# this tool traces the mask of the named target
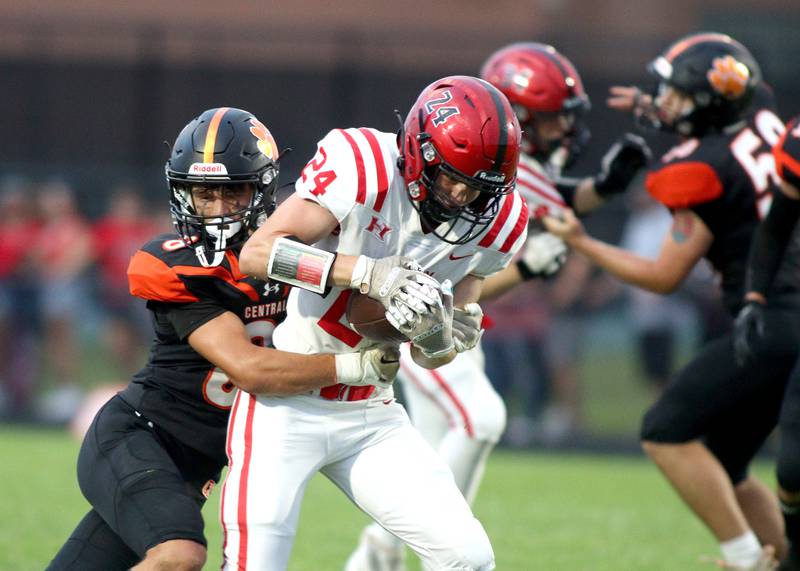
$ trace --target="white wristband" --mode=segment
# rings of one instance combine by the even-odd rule
[[[342,384],[354,385],[359,384],[363,384],[363,371],[361,361],[361,353],[351,353],[347,354],[335,354],[336,382]]]
[[[273,245],[267,269],[267,277],[317,293],[324,293],[326,289],[328,276],[335,259],[336,254],[293,240],[281,237],[276,240]]]

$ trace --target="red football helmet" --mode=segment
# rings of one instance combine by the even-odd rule
[[[481,69],[481,77],[495,86],[509,99],[523,128],[523,151],[544,160],[561,145],[569,144],[571,153],[577,153],[589,138],[589,131],[580,119],[580,115],[590,109],[590,102],[577,71],[569,60],[550,45],[531,42],[513,44],[499,50],[489,57]],[[536,126],[536,118],[544,114],[560,114],[571,127],[566,132],[565,140],[545,140],[539,136]]]
[[[501,197],[513,191],[521,141],[520,126],[507,99],[489,83],[470,76],[454,76],[441,79],[425,88],[408,114],[399,138],[400,156],[398,164],[403,174],[409,196],[423,219],[437,237],[449,243],[460,244],[467,242],[489,225],[497,214]],[[479,192],[478,197],[464,206],[455,206],[435,183],[441,173]],[[466,222],[454,237],[451,233],[460,220]]]

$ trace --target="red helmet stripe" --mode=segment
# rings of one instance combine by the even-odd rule
[[[215,163],[214,158],[215,144],[217,136],[219,125],[224,115],[230,108],[226,107],[220,107],[214,114],[209,124],[204,144],[204,163]]]
[[[366,200],[366,178],[363,157],[360,149],[358,145],[351,135],[345,130],[339,128],[338,132],[341,133],[351,147],[354,156],[358,182],[356,200],[359,204],[365,204]]]

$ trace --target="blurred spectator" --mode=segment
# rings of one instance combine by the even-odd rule
[[[581,433],[583,422],[582,389],[580,378],[580,371],[583,354],[584,337],[589,315],[608,304],[620,291],[619,285],[597,270],[584,258],[578,255],[571,255],[559,274],[550,282],[549,297],[551,308],[554,313],[550,328],[545,337],[545,354],[550,373],[549,399],[539,424],[539,436],[545,445],[560,445]]]
[[[667,382],[674,368],[676,354],[676,342],[679,332],[686,329],[694,311],[680,294],[660,295],[632,286],[625,286],[628,302],[629,321],[637,342],[637,356],[644,378],[651,382],[659,392]],[[659,254],[663,240],[670,230],[672,217],[667,209],[650,198],[645,189],[641,188],[629,195],[632,210],[623,230],[621,247],[641,256],[655,259]]]
[[[136,372],[140,352],[145,346],[150,332],[149,317],[143,301],[131,295],[128,290],[127,269],[132,254],[158,231],[157,223],[147,216],[139,190],[127,184],[121,184],[112,191],[107,214],[96,223],[93,228],[94,250],[99,272],[99,292],[106,322],[103,338],[110,356],[114,361],[117,376],[124,379]]]
[[[0,418],[11,419],[25,419],[30,412],[31,399],[37,384],[38,370],[38,301],[36,277],[32,269],[30,243],[35,242],[40,225],[36,217],[35,200],[28,184],[20,179],[10,179],[5,181],[0,190],[0,209],[3,213],[3,222],[0,226]]]
[[[485,354],[487,375],[507,405],[509,418],[503,443],[515,447],[524,447],[533,443],[535,419],[540,415],[545,400],[547,373],[542,350],[542,346],[550,318],[542,282],[532,281],[486,304],[485,311],[490,323],[482,339]]]
[[[81,319],[87,308],[87,272],[93,260],[92,235],[88,224],[78,211],[73,190],[64,181],[52,180],[41,186],[39,201],[43,225],[33,245],[33,255],[40,281],[44,344],[44,351],[54,387],[40,396],[36,412],[39,420],[50,423],[66,423],[81,404],[82,393],[79,383],[81,359],[78,335]]]

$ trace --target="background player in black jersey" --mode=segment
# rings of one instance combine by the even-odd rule
[[[173,221],[178,233],[156,237],[133,256],[128,270],[131,293],[147,300],[156,333],[147,364],[133,378],[128,387],[110,400],[98,413],[83,442],[78,461],[78,483],[92,507],[50,564],[52,570],[107,571],[131,569],[201,570],[207,556],[201,508],[226,462],[225,438],[229,409],[237,403],[238,388],[251,392],[283,395],[303,393],[338,382],[351,385],[384,384],[394,377],[398,363],[379,348],[348,355],[299,355],[268,348],[274,326],[284,319],[288,286],[248,277],[239,272],[238,257],[243,242],[274,208],[278,176],[278,150],[269,130],[249,112],[225,107],[205,111],[179,133],[166,167]]]
[[[724,35],[704,33],[679,39],[648,66],[658,83],[658,91],[649,99],[630,88],[612,88],[611,106],[637,111],[646,119],[678,135],[682,141],[651,166],[646,181],[648,192],[672,211],[674,223],[656,259],[647,259],[589,237],[571,211],[563,219],[546,218],[546,228],[621,280],[658,293],[673,292],[701,258],[706,257],[720,274],[726,306],[734,314],[741,305],[748,248],[761,213],[767,208],[775,173],[767,151],[783,129],[780,121],[769,109],[750,106],[761,79],[758,64],[741,44]],[[765,318],[773,333],[757,362],[742,370],[736,366],[730,335],[710,342],[672,380],[644,417],[641,436],[645,450],[685,501],[719,539],[725,568],[754,570],[769,569],[774,564],[771,547],[762,549],[761,543],[783,548],[781,522],[776,503],[768,488],[747,474],[751,459],[775,425],[786,379],[798,354],[799,312],[767,311]],[[800,282],[786,280],[785,302],[797,295]]]
[[[794,283],[800,281],[800,259],[797,254],[798,242],[797,221],[800,216],[800,116],[788,122],[785,132],[773,150],[776,170],[781,180],[780,191],[775,193],[769,213],[757,230],[751,251],[746,278],[745,304],[736,319],[734,327],[734,344],[738,362],[744,366],[759,358],[769,334],[766,330],[770,325],[766,317],[768,311],[786,297],[785,285],[776,280],[781,273],[794,276]],[[778,492],[789,545],[788,555],[778,568],[782,571],[800,571],[800,367],[795,367],[785,393],[779,420],[780,434],[777,467]],[[791,311],[797,305],[790,304]]]

